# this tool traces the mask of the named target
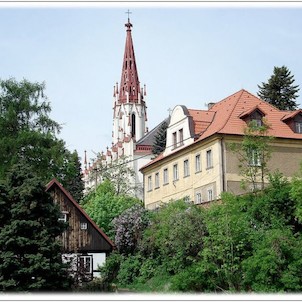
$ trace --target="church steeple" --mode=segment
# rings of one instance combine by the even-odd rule
[[[130,23],[129,12],[128,13],[128,21],[125,25],[127,34],[123,61],[121,79],[120,84],[120,88],[118,102],[121,103],[136,103],[140,102],[139,98],[141,97],[140,90],[140,86],[135,57],[132,38],[131,31],[132,24]]]
[[[128,22],[125,24],[126,28],[126,41],[122,68],[122,72],[120,85],[118,88],[118,84],[114,87],[113,100],[113,130],[112,132],[113,142],[114,146],[120,142],[137,142],[148,132],[147,123],[146,89],[147,88],[140,88],[140,84],[137,69],[131,32],[132,25],[128,15]],[[127,13],[130,14],[129,10]]]

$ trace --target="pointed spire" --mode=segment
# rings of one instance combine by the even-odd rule
[[[131,33],[131,29],[132,25],[130,22],[129,14],[132,13],[128,11],[128,23],[125,24],[126,29],[126,39],[122,70],[121,80],[120,84],[119,103],[123,103],[127,102],[127,98],[130,103],[138,103],[138,95],[140,91],[139,79],[137,70],[132,38]]]

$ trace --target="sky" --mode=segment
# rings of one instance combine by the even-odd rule
[[[294,76],[295,84],[301,86],[300,97],[296,100],[300,108],[302,103],[302,4],[278,3],[256,3],[233,2],[205,4],[199,3],[161,3],[155,2],[89,3],[28,3],[0,4],[0,78],[4,80],[12,77],[19,81],[26,79],[33,82],[45,82],[46,86],[45,92],[52,107],[51,118],[61,124],[63,128],[59,135],[66,143],[67,148],[72,151],[76,149],[83,161],[85,149],[89,160],[93,158],[97,152],[105,151],[107,146],[111,146],[112,137],[113,97],[113,86],[120,81],[126,36],[127,9],[131,10],[132,35],[140,83],[146,84],[148,124],[150,130],[168,116],[169,110],[178,105],[184,105],[191,109],[205,109],[207,103],[220,101],[241,89],[245,89],[256,95],[258,91],[258,85],[268,80],[273,73],[274,66],[286,66]]]

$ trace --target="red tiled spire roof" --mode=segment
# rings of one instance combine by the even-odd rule
[[[119,103],[123,103],[127,102],[127,94],[129,94],[129,102],[136,103],[138,102],[138,95],[140,91],[140,86],[137,69],[131,33],[131,29],[132,25],[128,17],[128,23],[125,24],[126,28],[127,28],[126,33],[127,33],[126,40],[124,56],[122,68],[122,72],[120,84],[119,99]]]

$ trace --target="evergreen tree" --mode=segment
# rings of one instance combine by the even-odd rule
[[[56,239],[64,231],[65,227],[63,223],[58,221],[59,215],[59,209],[53,202],[52,198],[45,191],[45,184],[37,175],[33,173],[34,169],[27,164],[21,163],[13,166],[11,170],[7,175],[6,181],[1,183],[0,190],[0,264],[0,291],[52,291],[65,290],[70,287],[70,280],[68,276],[66,266],[62,263],[60,242]]]
[[[70,192],[74,199],[79,203],[83,197],[84,185],[84,183],[82,179],[82,175],[81,164],[80,159],[76,150],[70,154],[70,160],[68,161],[67,168],[67,172],[68,177],[66,177],[65,184],[66,189]]]
[[[166,144],[166,131],[168,127],[168,124],[166,120],[164,121],[163,121],[159,127],[158,131],[154,138],[154,141],[152,149],[152,153],[156,155],[158,155],[165,150]]]
[[[298,85],[294,85],[294,77],[288,69],[287,67],[284,66],[280,67],[274,67],[274,73],[269,79],[267,83],[262,82],[262,85],[258,85],[259,90],[258,92],[258,96],[265,101],[273,105],[281,110],[294,110],[297,108],[297,104],[295,100],[298,97],[297,92],[300,90]]]

